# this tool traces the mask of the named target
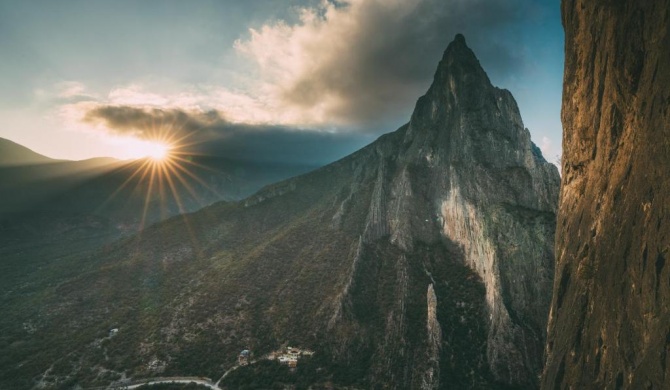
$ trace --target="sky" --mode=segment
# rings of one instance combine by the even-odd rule
[[[103,156],[122,158],[140,157],[164,128],[207,129],[204,137],[239,157],[269,161],[292,159],[303,163],[324,164],[350,153],[407,122],[417,99],[428,89],[441,55],[456,33],[463,33],[494,85],[511,90],[519,105],[524,123],[547,160],[554,162],[562,151],[560,114],[563,62],[563,37],[558,0],[213,0],[106,0],[0,0],[0,135],[50,157],[75,160]]]

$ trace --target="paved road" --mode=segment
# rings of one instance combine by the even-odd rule
[[[149,381],[133,385],[116,387],[115,389],[123,390],[127,390],[136,389],[140,387],[145,385],[158,384],[181,383],[185,384],[194,383],[205,386],[213,390],[222,390],[218,385],[206,380],[198,379],[183,379],[173,378],[175,379],[167,378],[157,380],[149,380]]]
[[[151,379],[144,382],[131,385],[112,387],[116,390],[127,390],[136,389],[141,386],[155,384],[184,383],[182,384],[194,383],[202,385],[214,390],[224,390],[219,387],[220,382],[231,372],[241,367],[240,365],[235,365],[225,372],[219,380],[215,383],[203,379],[183,377],[171,377]],[[249,364],[254,364],[259,360],[267,359],[269,355],[265,355],[256,360],[252,360]]]
[[[235,365],[225,372],[222,376],[214,385],[218,387],[218,386],[223,379],[230,373],[235,370],[242,366],[239,365]],[[253,360],[248,364],[250,365],[255,364],[258,360]],[[263,356],[259,359],[267,359],[267,355]]]

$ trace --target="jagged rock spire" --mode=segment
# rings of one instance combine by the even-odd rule
[[[435,74],[434,81],[425,95],[419,99],[404,138],[403,158],[415,165],[425,165],[432,175],[432,187],[425,192],[436,206],[442,236],[458,244],[464,252],[464,262],[479,274],[485,284],[487,305],[490,314],[487,347],[488,365],[497,381],[516,386],[536,386],[541,363],[545,327],[551,293],[553,264],[553,232],[559,177],[556,168],[534,153],[529,131],[524,128],[517,104],[510,92],[493,86],[474,53],[467,45],[464,37],[459,33],[446,49]],[[390,226],[413,226],[405,233],[392,231],[393,236],[421,238],[422,224],[406,215],[405,220]],[[542,226],[542,234],[530,233],[534,226]],[[411,177],[405,181],[418,180]]]
[[[483,92],[493,88],[489,79],[474,53],[467,45],[463,35],[457,34],[454,40],[448,45],[438,66],[431,86],[426,95],[431,99],[438,99],[443,100],[451,106],[459,105],[464,108],[481,105],[480,97]]]

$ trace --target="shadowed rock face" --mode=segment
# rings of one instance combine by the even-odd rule
[[[409,123],[346,158],[308,174],[270,186],[241,202],[215,205],[194,214],[169,220],[100,254],[97,269],[52,287],[58,302],[44,301],[15,313],[38,311],[37,336],[50,330],[56,344],[69,351],[74,333],[82,340],[111,318],[120,330],[111,342],[106,361],[91,347],[78,350],[76,367],[97,365],[127,371],[130,376],[202,375],[215,378],[244,349],[252,349],[259,357],[286,342],[316,350],[324,363],[323,380],[360,388],[419,389],[452,388],[536,388],[541,367],[554,267],[553,243],[559,180],[557,168],[542,159],[521,120],[516,103],[509,92],[494,87],[460,34],[447,48],[429,90],[419,101]],[[4,372],[6,378],[26,374],[36,363],[27,356],[28,364]],[[140,363],[159,359],[164,372]],[[11,324],[27,321],[16,317]]]
[[[564,129],[563,148],[563,172],[556,245],[557,260],[553,300],[548,330],[547,361],[543,379],[543,388],[670,389],[670,305],[670,187],[670,15],[670,1],[620,1],[564,0],[562,4],[563,20],[566,37],[562,120]]]
[[[534,152],[529,133],[524,127],[515,101],[509,92],[493,87],[481,66],[462,36],[458,35],[446,51],[435,76],[435,81],[425,96],[420,99],[404,136],[400,157],[409,161],[404,166],[418,166],[430,173],[431,184],[423,194],[413,194],[413,201],[397,200],[398,204],[411,204],[389,221],[391,240],[401,247],[411,247],[411,239],[429,240],[425,224],[414,215],[417,195],[428,198],[427,211],[438,220],[440,235],[457,244],[463,251],[465,263],[481,277],[486,289],[486,305],[488,313],[487,359],[490,370],[497,381],[511,385],[533,386],[541,368],[544,333],[552,280],[554,215],[559,179],[556,168]],[[398,175],[401,184],[407,171]]]
[[[493,87],[474,54],[467,46],[462,35],[458,35],[445,52],[429,91],[419,101],[408,125],[374,143],[341,164],[352,164],[351,171],[365,173],[354,179],[348,193],[355,194],[363,178],[374,183],[362,237],[364,243],[386,241],[406,253],[415,253],[417,243],[435,243],[445,239],[459,248],[461,261],[478,274],[485,287],[485,356],[479,357],[487,362],[473,378],[487,378],[488,385],[501,384],[525,387],[537,387],[537,376],[541,370],[547,316],[553,278],[553,242],[559,178],[557,169],[538,155],[523,124],[515,101],[509,92]],[[440,381],[438,368],[440,360],[459,360],[461,352],[442,347],[441,334],[447,333],[434,318],[428,315],[428,351],[432,351],[429,362],[436,362],[436,368],[427,367],[422,387],[427,388],[450,382],[449,374],[444,372]],[[331,321],[331,327],[351,305],[350,291],[340,297],[342,304]],[[428,314],[443,297],[431,284],[428,288]],[[340,204],[340,211],[351,207],[349,197]],[[347,214],[337,213],[333,220],[347,219]],[[426,287],[429,281],[409,280]],[[363,155],[367,161],[364,165],[358,165]],[[388,327],[400,326],[389,322]]]

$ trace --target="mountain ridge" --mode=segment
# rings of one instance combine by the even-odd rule
[[[4,166],[25,165],[41,164],[58,162],[63,160],[53,159],[38,153],[26,147],[8,139],[2,138],[0,136],[0,167]]]
[[[427,94],[419,99],[410,122],[351,155],[312,172],[262,189],[244,201],[213,205],[193,214],[174,217],[107,248],[89,259],[74,259],[86,271],[48,289],[37,308],[25,308],[16,324],[38,317],[36,334],[53,337],[54,346],[68,339],[56,329],[77,334],[77,345],[68,347],[80,363],[68,363],[59,374],[44,371],[50,351],[34,352],[35,356],[6,357],[29,362],[0,374],[0,382],[13,375],[42,372],[43,383],[53,387],[74,379],[79,383],[104,384],[97,372],[110,372],[114,378],[182,374],[215,377],[234,362],[240,350],[249,349],[264,355],[286,342],[315,350],[320,359],[322,381],[350,387],[425,388],[535,388],[541,364],[553,271],[553,237],[559,176],[555,167],[537,156],[510,92],[495,88],[460,35],[448,46]],[[6,334],[16,335],[30,352],[31,338],[3,323]],[[102,347],[100,339],[114,326],[119,332]]]

